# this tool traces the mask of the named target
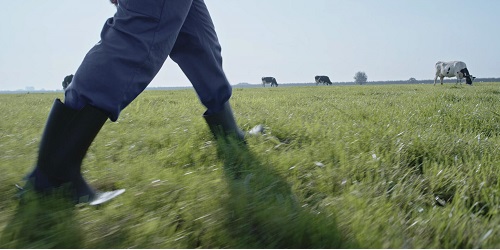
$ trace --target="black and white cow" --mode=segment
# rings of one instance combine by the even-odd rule
[[[72,81],[74,75],[73,74],[69,74],[71,75],[66,76],[63,81],[63,83],[62,81],[63,90],[67,90],[66,89],[68,86]]]
[[[328,76],[315,76],[315,79],[316,85],[320,84],[320,83],[324,85],[332,85],[332,83],[329,78]]]
[[[265,84],[271,84],[271,87],[275,86],[278,87],[278,84],[275,78],[273,77],[262,77],[262,84],[265,88]]]
[[[476,79],[469,72],[467,68],[465,63],[460,61],[454,61],[446,62],[438,61],[435,66],[436,71],[435,75],[434,86],[438,77],[439,77],[442,86],[444,77],[456,77],[457,79],[456,85],[460,82],[461,85],[461,81],[464,77],[466,80],[466,84],[471,85],[473,80]]]

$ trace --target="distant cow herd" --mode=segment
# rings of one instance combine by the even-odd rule
[[[469,72],[465,63],[461,61],[454,61],[446,62],[438,61],[435,65],[435,69],[436,71],[434,81],[435,86],[438,76],[440,79],[440,83],[443,84],[443,79],[446,77],[450,78],[454,77],[458,78],[456,84],[462,83],[462,79],[466,78],[465,79],[467,85],[472,85],[473,80],[477,77],[472,76]],[[314,77],[316,85],[320,84],[325,85],[333,85],[329,77],[324,75],[318,75]],[[262,77],[262,84],[265,88],[266,83],[277,88],[278,84],[275,77]]]
[[[322,75],[320,76],[315,76],[315,81],[316,85],[322,84],[325,85],[332,85],[332,83],[329,77],[327,76]],[[262,85],[265,87],[266,84],[270,84],[271,87],[278,87],[278,84],[275,77],[263,77],[261,78],[262,82]]]
[[[472,76],[469,72],[465,63],[461,61],[452,61],[446,62],[438,61],[435,65],[435,72],[434,85],[436,85],[437,78],[439,77],[441,85],[443,85],[443,79],[446,77],[450,78],[455,76],[457,80],[456,84],[462,83],[462,79],[466,78],[465,79],[467,85],[472,85],[473,80],[477,77]],[[314,77],[316,85],[322,84],[323,85],[331,85],[333,84],[328,76],[324,75],[318,75]],[[262,77],[261,80],[264,88],[266,84],[270,84],[271,87],[278,87],[278,83],[275,77]],[[72,74],[65,77],[62,84],[64,91],[72,81],[73,76]]]

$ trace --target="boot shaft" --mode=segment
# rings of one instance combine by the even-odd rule
[[[80,110],[74,110],[66,106],[58,99],[56,99],[48,118],[42,137],[39,149],[39,154],[37,162],[37,167],[46,175],[50,178],[62,181],[70,181],[79,176],[81,171],[81,165],[84,157],[92,142],[104,124],[108,117],[101,111],[89,105]]]
[[[203,115],[208,125],[211,132],[216,138],[232,136],[239,140],[244,142],[245,133],[237,126],[230,104],[226,102],[223,109],[219,112],[215,114],[211,115]]]

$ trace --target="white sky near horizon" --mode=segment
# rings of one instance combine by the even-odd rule
[[[365,71],[369,81],[387,80],[434,79],[434,64],[438,61],[460,60],[466,63],[471,74],[477,77],[500,77],[500,0],[264,0],[206,0],[221,43],[225,71],[232,85],[243,82],[258,84],[262,76],[274,76],[279,83],[293,83],[314,82],[314,75],[328,75],[333,82],[352,81],[356,71]],[[3,12],[0,19],[0,90],[16,90],[31,87],[49,90],[62,89],[61,82],[65,76],[75,72],[88,50],[99,41],[99,34],[105,21],[114,14],[115,10],[108,0],[31,0],[19,1],[2,1]],[[192,86],[177,65],[168,59],[149,87]]]

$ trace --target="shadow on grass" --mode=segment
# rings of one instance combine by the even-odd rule
[[[83,247],[83,237],[80,226],[75,217],[75,205],[63,198],[55,195],[48,197],[41,197],[37,194],[29,192],[23,196],[23,200],[19,204],[15,213],[2,232],[0,236],[0,248],[16,248],[20,249],[33,248],[79,248]]]
[[[348,242],[337,227],[334,217],[321,213],[315,213],[302,207],[293,194],[290,185],[277,173],[273,171],[273,167],[262,163],[250,151],[246,145],[230,140],[226,141],[218,141],[217,146],[218,155],[224,162],[224,170],[230,190],[230,194],[225,204],[229,216],[227,230],[234,242],[229,248],[356,248],[356,243]]]

